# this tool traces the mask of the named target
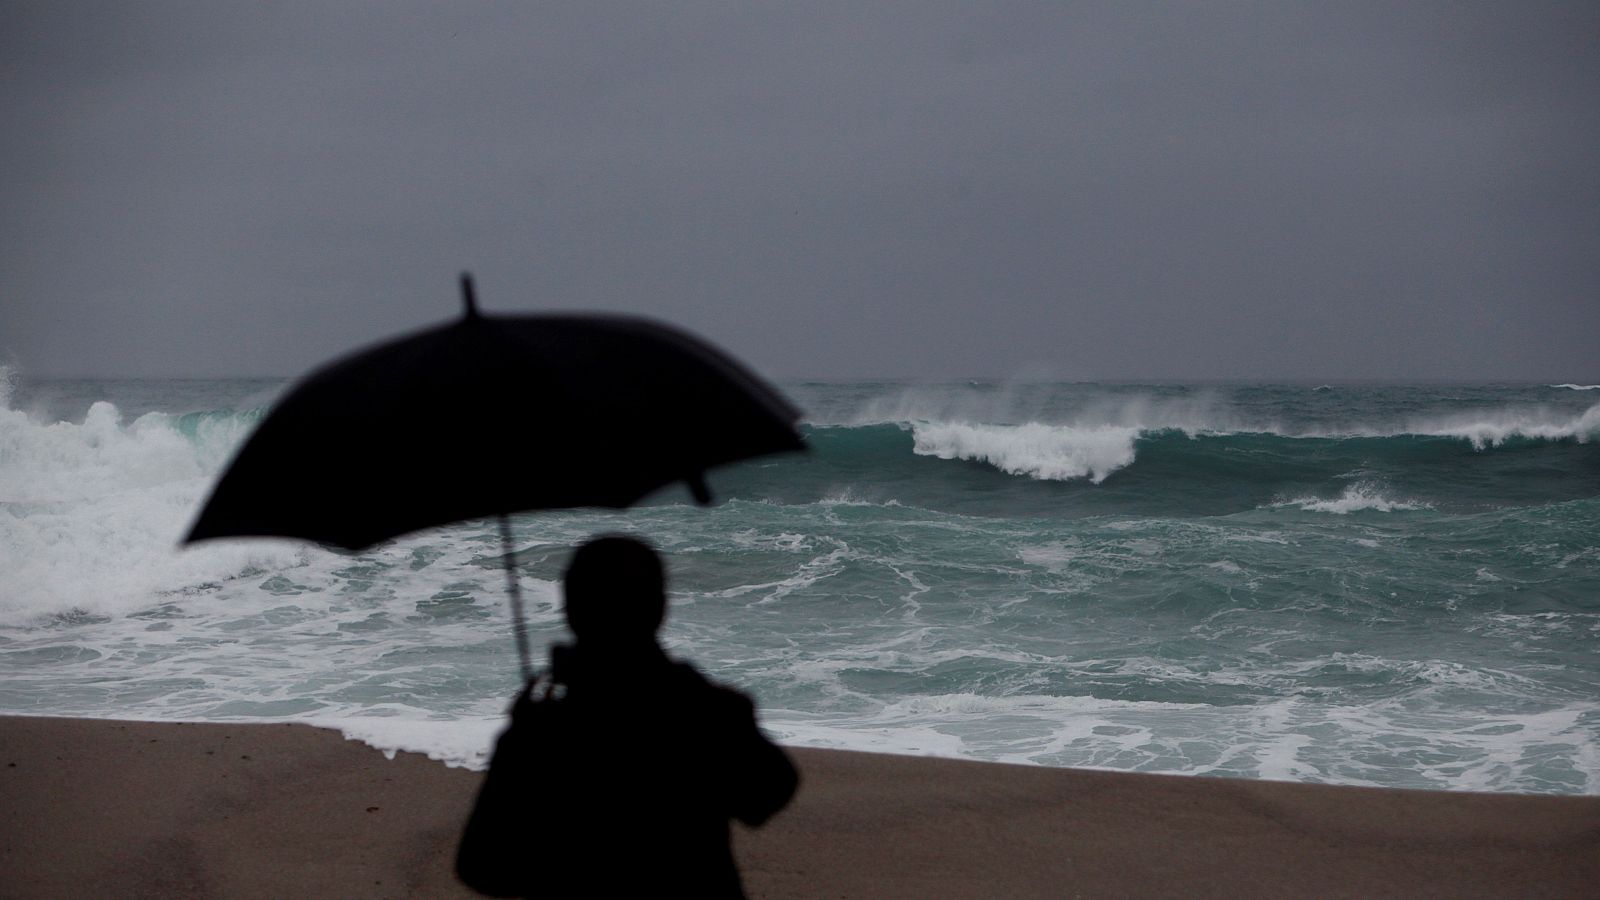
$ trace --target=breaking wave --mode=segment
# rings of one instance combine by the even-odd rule
[[[1032,419],[963,418],[984,411],[948,404],[947,417],[876,422],[846,415],[842,424],[806,424],[813,452],[713,472],[718,497],[786,503],[851,502],[987,513],[1023,510],[1047,515],[1216,515],[1256,509],[1287,508],[1334,514],[1533,504],[1600,493],[1593,446],[1600,437],[1600,405],[1510,404],[1456,411],[1424,406],[1387,429],[1290,418],[1290,424],[1256,421],[1220,401],[1158,402],[1137,398],[1124,402],[1100,401]],[[14,409],[5,370],[0,366],[0,571],[6,575],[0,614],[63,614],[74,610],[114,611],[129,600],[229,578],[251,568],[275,569],[304,557],[301,545],[258,541],[220,542],[173,553],[218,470],[265,412],[258,399],[239,401],[240,407],[127,415],[109,400],[88,401],[65,419]],[[415,429],[438,427],[438,410],[417,409]],[[1349,409],[1352,418],[1375,418],[1370,404]],[[663,494],[662,503],[689,502]]]
[[[1394,500],[1385,496],[1374,486],[1366,484],[1350,485],[1338,498],[1327,499],[1311,497],[1296,498],[1276,505],[1297,507],[1306,511],[1343,515],[1364,511],[1390,512],[1397,511],[1407,511],[1432,508],[1430,504],[1418,501]]]
[[[1582,444],[1600,437],[1600,403],[1576,415],[1564,415],[1541,409],[1512,409],[1481,416],[1461,415],[1424,422],[1411,433],[1423,435],[1466,439],[1476,449],[1498,446],[1519,439],[1542,441],[1576,440]]]
[[[244,570],[289,562],[298,551],[272,543],[220,544],[181,554],[171,552],[184,533],[215,472],[261,415],[261,410],[203,412],[180,415],[152,412],[126,423],[115,405],[101,400],[90,405],[81,422],[41,422],[18,410],[0,407],[0,570],[6,574],[7,589],[0,593],[0,613],[48,614],[112,610],[151,593],[179,590]]]
[[[1018,425],[975,425],[959,423],[916,423],[912,425],[915,454],[946,459],[964,459],[987,463],[1007,473],[1043,480],[1064,480],[1085,477],[1097,485],[1113,472],[1131,464],[1135,458],[1135,441],[1140,433],[1139,429],[1113,426],[1080,427],[1046,425],[1037,423]]]
[[[1005,424],[951,420],[915,420],[895,424],[912,433],[914,454],[946,460],[964,460],[987,464],[1005,473],[1045,481],[1085,480],[1098,485],[1118,471],[1132,466],[1147,450],[1179,451],[1186,439],[1195,451],[1259,452],[1266,449],[1290,453],[1295,442],[1378,441],[1377,452],[1397,454],[1428,440],[1465,441],[1475,452],[1528,443],[1572,442],[1587,443],[1600,439],[1600,403],[1576,414],[1534,407],[1417,417],[1388,427],[1361,425],[1288,428],[1275,425],[1241,426],[1233,416],[1212,424],[1186,417],[1171,421],[1128,424],[1129,416],[1054,423],[1035,421]],[[870,429],[877,426],[859,425],[853,428]]]
[[[810,450],[712,470],[716,507],[700,509],[678,488],[626,512],[584,510],[517,517],[510,558],[487,523],[424,532],[359,555],[333,554],[297,542],[223,541],[174,550],[223,461],[259,416],[269,384],[138,383],[29,385],[0,405],[0,712],[219,720],[318,720],[372,743],[480,766],[517,681],[501,562],[521,573],[533,646],[564,639],[558,583],[568,549],[592,533],[625,529],[648,535],[667,552],[674,578],[671,650],[753,691],[770,732],[792,743],[1065,765],[1420,788],[1592,793],[1600,789],[1594,636],[1600,633],[1600,451],[1590,393],[1533,386],[1045,386],[1034,392],[957,384],[880,422],[858,412],[901,385],[849,382],[811,390]],[[443,429],[471,441],[499,425],[418,403],[404,431]],[[632,452],[645,458],[663,435],[641,435]],[[554,421],[535,440],[561,440]]]

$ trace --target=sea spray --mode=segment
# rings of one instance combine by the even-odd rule
[[[273,569],[294,565],[301,557],[301,548],[279,542],[234,543],[185,554],[173,552],[219,464],[254,423],[258,413],[225,414],[186,435],[174,416],[150,411],[129,424],[111,402],[95,401],[78,421],[43,422],[15,409],[0,409],[0,564],[8,585],[0,596],[0,610],[37,616],[138,611],[161,594],[189,590],[250,568]]]
[[[1547,441],[1573,440],[1584,443],[1600,438],[1600,403],[1575,414],[1543,408],[1495,410],[1487,414],[1456,414],[1439,418],[1416,427],[1414,433],[1464,438],[1476,449],[1498,446],[1514,440]]]
[[[1337,498],[1326,499],[1311,497],[1304,497],[1286,501],[1282,505],[1294,506],[1305,510],[1343,515],[1363,511],[1387,512],[1416,510],[1429,508],[1427,504],[1411,501],[1392,499],[1386,496],[1374,485],[1363,483],[1349,485]]]

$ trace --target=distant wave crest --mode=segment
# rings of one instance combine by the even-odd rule
[[[1478,411],[1446,417],[1422,418],[1388,427],[1356,426],[1299,431],[1265,427],[1259,429],[1207,428],[1192,422],[1177,424],[1113,424],[1100,422],[999,424],[953,421],[915,421],[900,425],[913,433],[915,454],[949,460],[959,459],[985,463],[1007,473],[1047,481],[1085,479],[1097,485],[1116,472],[1135,463],[1136,454],[1150,448],[1167,454],[1188,443],[1172,444],[1167,439],[1181,436],[1223,440],[1228,447],[1243,448],[1243,441],[1281,441],[1366,439],[1401,442],[1422,439],[1463,440],[1479,451],[1526,442],[1576,441],[1583,444],[1600,439],[1600,407],[1599,403],[1576,415],[1536,407]],[[1256,443],[1257,450],[1272,445]]]
[[[1500,445],[1514,439],[1551,440],[1576,440],[1581,443],[1600,438],[1600,403],[1575,416],[1564,416],[1541,410],[1511,409],[1492,414],[1449,419],[1420,424],[1413,433],[1430,436],[1467,439],[1477,450]]]
[[[1131,464],[1135,457],[1134,444],[1140,434],[1140,428],[1113,426],[1078,427],[1035,423],[1016,425],[993,425],[944,422],[913,423],[914,453],[946,459],[964,459],[987,463],[1009,474],[1023,475],[1042,480],[1065,480],[1084,477],[1098,484],[1115,471]]]

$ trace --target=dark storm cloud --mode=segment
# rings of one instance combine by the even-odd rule
[[[474,268],[487,308],[621,308],[679,321],[775,375],[1158,377],[1596,378],[1600,273],[1600,76],[1593,5],[1105,4],[569,5],[7,5],[0,14],[0,348],[30,373],[293,373],[348,346],[454,314],[453,272]]]

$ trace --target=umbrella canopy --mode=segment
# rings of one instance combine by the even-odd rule
[[[634,317],[607,315],[483,315],[475,307],[470,278],[463,276],[466,315],[458,321],[390,341],[331,363],[306,377],[277,402],[224,472],[185,542],[232,536],[288,536],[355,550],[422,528],[522,510],[582,507],[625,508],[661,486],[684,479],[700,502],[710,502],[701,474],[717,465],[805,446],[794,425],[800,414],[777,391],[713,346],[670,326]]]

